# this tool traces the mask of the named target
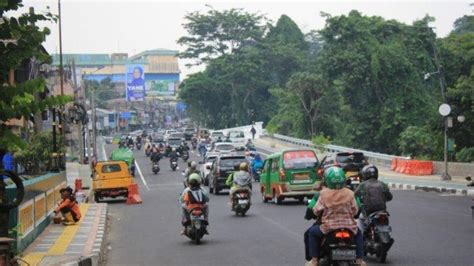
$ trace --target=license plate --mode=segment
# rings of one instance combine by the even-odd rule
[[[332,260],[355,260],[356,258],[356,251],[352,249],[335,249],[331,251],[331,256]]]
[[[249,201],[247,200],[238,200],[238,203],[241,204],[248,204]]]
[[[295,174],[293,175],[294,181],[308,181],[309,177],[309,174],[307,173],[303,174]]]
[[[391,232],[392,230],[391,231],[391,226],[384,226],[378,225],[380,226],[376,226],[376,231],[379,232]]]
[[[353,176],[359,175],[358,174],[358,172],[351,171],[347,171],[349,172],[346,172],[346,177]]]

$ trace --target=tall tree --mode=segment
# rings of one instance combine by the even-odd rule
[[[24,60],[29,60],[34,58],[37,62],[42,62],[46,63],[51,62],[49,55],[45,53],[41,46],[42,43],[50,32],[48,28],[41,28],[36,25],[42,22],[49,22],[55,20],[55,16],[50,13],[42,14],[37,14],[27,13],[21,14],[17,17],[9,17],[5,16],[6,12],[16,10],[23,6],[20,0],[8,0],[5,6],[0,7],[0,53],[0,149],[11,150],[15,150],[22,147],[26,147],[25,141],[11,131],[6,122],[13,118],[20,119],[23,117],[29,118],[33,114],[55,107],[63,105],[71,99],[60,96],[55,97],[51,96],[44,99],[37,99],[35,95],[44,92],[46,83],[42,77],[17,84],[9,84],[7,76],[10,71],[17,69]]]
[[[189,36],[184,36],[178,39],[177,43],[186,46],[186,50],[179,55],[184,58],[196,59],[196,64],[204,63],[223,55],[230,54],[237,50],[245,44],[257,41],[262,37],[266,28],[264,16],[246,12],[241,9],[233,9],[221,11],[211,9],[205,13],[195,12],[188,13],[184,18],[188,21],[183,25],[187,31]]]

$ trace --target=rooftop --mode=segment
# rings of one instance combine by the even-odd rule
[[[148,62],[142,57],[151,55],[174,56],[178,55],[178,51],[174,50],[162,49],[155,49],[153,50],[148,50],[129,57],[126,59],[112,59],[111,54],[94,53],[88,54],[70,53],[72,54],[63,54],[63,64],[67,64],[74,60],[77,67],[86,66],[99,66],[114,65],[137,64],[147,64]],[[53,66],[59,66],[60,61],[59,54],[52,54]],[[125,55],[127,54],[121,53],[113,53],[116,54]]]

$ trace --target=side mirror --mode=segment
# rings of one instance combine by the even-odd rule
[[[202,165],[203,163],[203,161],[199,161],[198,164]]]
[[[471,181],[473,179],[469,176],[468,175],[465,179],[468,181]]]
[[[211,170],[211,166],[206,166],[206,169]]]

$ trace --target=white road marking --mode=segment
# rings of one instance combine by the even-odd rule
[[[135,166],[138,172],[143,183],[148,191],[150,190],[150,189],[145,179],[139,166],[137,162],[135,160],[134,164],[135,162]]]
[[[103,138],[101,144],[102,154],[105,161],[108,161],[108,158],[106,152],[104,143]]]

